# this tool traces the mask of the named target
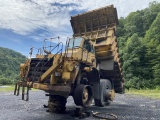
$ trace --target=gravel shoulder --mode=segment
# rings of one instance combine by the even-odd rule
[[[45,104],[47,105],[48,99],[43,91],[30,91],[30,99],[28,102],[24,101],[21,100],[21,96],[15,97],[12,92],[0,93],[0,120],[54,120],[65,120],[80,119],[71,117],[71,113],[75,110],[75,106],[72,97],[67,98],[67,106],[66,104],[67,110],[67,114],[59,114],[49,113],[45,111],[48,110],[42,106]],[[118,120],[160,120],[160,99],[153,99],[136,95],[124,94],[116,94],[116,98],[115,98],[114,102],[111,103],[110,106],[102,107],[97,107],[93,105],[89,108],[89,111],[98,112],[103,112],[112,113],[118,116]],[[92,117],[85,118],[85,120],[98,119],[91,116]]]

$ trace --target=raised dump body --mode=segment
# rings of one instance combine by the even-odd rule
[[[76,36],[81,36],[86,37],[90,39],[94,42],[95,53],[97,61],[97,66],[100,72],[101,79],[108,79],[112,82],[114,86],[115,92],[119,93],[123,93],[124,91],[124,80],[123,78],[121,64],[118,52],[118,48],[116,34],[116,26],[118,23],[117,10],[116,10],[113,5],[109,6],[98,9],[71,17],[71,23],[73,31],[73,36],[78,37]]]

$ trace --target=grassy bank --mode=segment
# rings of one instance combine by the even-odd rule
[[[159,89],[155,90],[157,89],[153,90],[143,90],[131,89],[128,91],[129,90],[125,90],[126,95],[127,94],[131,94],[140,95],[153,98],[159,98],[160,100],[160,90]],[[13,92],[14,90],[14,85],[9,85],[5,87],[4,86],[0,86],[0,92]],[[36,89],[31,89],[34,91],[36,91]]]
[[[160,100],[160,90],[155,90],[157,89],[153,90],[142,90],[132,89],[128,90],[130,91],[126,90],[127,95],[128,94],[131,94],[140,95],[152,98],[159,98]]]
[[[10,92],[14,91],[14,85],[9,85],[5,86],[0,86],[0,92]]]
[[[0,86],[0,92],[14,92],[15,86],[16,85],[9,85],[5,86]],[[32,87],[32,91],[37,91],[37,89],[33,89]],[[21,93],[22,88],[21,86],[20,91]]]

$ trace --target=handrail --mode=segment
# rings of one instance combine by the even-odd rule
[[[64,43],[60,42],[49,52],[52,52],[57,46],[58,48],[61,43],[62,45],[62,50],[63,48],[63,44]]]
[[[58,51],[56,51],[58,52],[51,57],[52,58],[53,58],[58,54],[60,53],[59,60],[62,56],[63,44],[62,42],[62,48]],[[47,61],[47,63],[45,63],[42,67],[46,65],[46,64],[51,60]],[[42,74],[41,75],[42,77]]]
[[[63,45],[63,44],[64,43],[60,42],[49,52],[51,52],[58,47],[58,49],[60,45],[62,45],[60,50],[59,50],[52,56],[50,60],[48,60],[44,65],[43,63],[41,67],[43,67],[53,58],[58,54],[60,53],[60,57],[62,57]],[[48,57],[48,53],[47,55],[45,55],[43,59],[38,62],[34,69],[34,73],[37,71],[39,70],[37,69],[39,65],[43,62],[44,62],[44,60]],[[33,77],[34,79],[35,75],[35,73]],[[44,48],[43,47],[43,49],[44,49]]]
[[[50,46],[47,46],[46,48],[46,41],[49,39],[44,39],[43,49],[49,53],[51,52],[51,48],[55,46],[52,46],[51,44],[52,40],[58,38],[58,45],[60,42],[59,38],[60,39],[59,35],[58,37],[52,38],[50,38]],[[45,49],[48,48],[50,48],[50,51],[49,52]],[[60,47],[57,47],[57,51],[58,49]]]
[[[29,55],[30,53],[30,59],[32,57],[33,49],[37,49],[38,50],[37,53],[38,54],[42,55],[43,53],[41,48],[32,47],[31,46],[30,51]]]
[[[68,53],[68,48],[70,40],[70,39],[71,38],[67,37],[65,49],[65,51],[64,56],[65,58]],[[66,52],[67,50],[67,54]]]
[[[62,44],[62,48],[58,51],[57,52],[52,58],[54,58],[54,56],[60,52],[61,52],[62,55],[63,45],[63,43],[61,42],[55,46],[51,51],[53,51],[57,46],[58,48],[60,44]],[[47,54],[36,66],[37,68],[37,65],[41,63],[41,61],[43,61],[47,56],[48,58]],[[48,62],[47,61],[47,63],[48,63]],[[45,63],[45,65],[46,65],[46,64]],[[43,64],[43,66],[44,66],[44,65]]]

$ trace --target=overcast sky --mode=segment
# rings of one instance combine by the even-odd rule
[[[0,0],[0,46],[2,47],[6,47],[20,52],[26,55],[30,52],[28,51],[31,46],[42,46],[42,41],[46,38],[55,37],[60,36],[61,40],[61,41],[65,41],[67,38],[72,36],[72,30],[70,24],[70,16],[77,14],[82,13],[86,11],[91,10],[109,5],[113,4],[117,9],[118,13],[118,17],[126,17],[129,13],[134,11],[143,9],[149,6],[149,2],[156,1],[160,2],[160,0]]]

